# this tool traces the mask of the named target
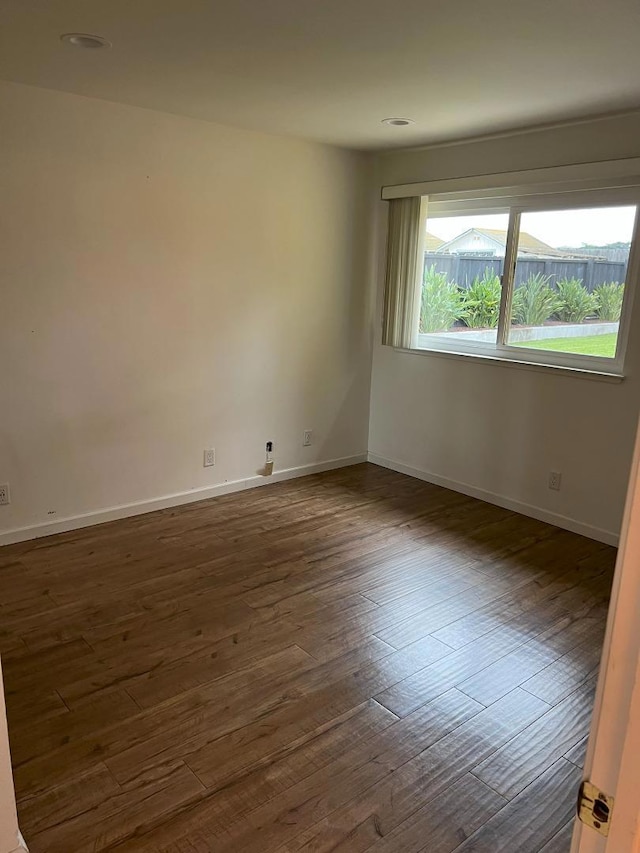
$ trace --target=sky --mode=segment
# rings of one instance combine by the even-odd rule
[[[579,247],[585,244],[603,245],[620,241],[626,242],[631,241],[634,220],[635,206],[617,207],[522,213],[521,229],[554,247],[566,246]],[[473,227],[498,228],[506,231],[508,223],[508,214],[495,214],[433,218],[427,220],[427,230],[442,239],[449,240]]]

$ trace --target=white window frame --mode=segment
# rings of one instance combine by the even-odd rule
[[[586,375],[615,379],[623,377],[634,295],[640,274],[640,159],[625,160],[537,170],[527,173],[508,173],[464,179],[454,179],[382,188],[382,198],[387,199],[415,195],[423,196],[421,208],[421,233],[425,232],[427,218],[434,217],[488,213],[510,213],[505,253],[502,295],[496,345],[468,342],[420,335],[415,347],[408,351],[423,354],[460,355],[521,366],[559,368]],[[633,205],[637,208],[627,272],[615,359],[531,349],[507,344],[511,296],[513,292],[514,264],[520,218],[523,213],[539,211]],[[415,286],[420,295],[423,272],[423,247],[419,251],[419,275]]]

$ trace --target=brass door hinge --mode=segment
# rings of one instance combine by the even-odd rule
[[[578,796],[577,811],[579,819],[605,837],[608,837],[614,802],[614,798],[604,793],[597,787],[590,782],[585,780],[581,785]]]

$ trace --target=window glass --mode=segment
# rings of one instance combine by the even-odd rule
[[[468,343],[496,345],[501,295],[501,283],[509,218],[507,212],[487,215],[428,217],[426,226],[419,326],[419,342],[421,346],[431,346],[434,340],[455,345]]]
[[[531,350],[610,358],[615,358],[636,208],[627,206],[521,213],[517,260],[511,306],[511,315],[506,344]]]

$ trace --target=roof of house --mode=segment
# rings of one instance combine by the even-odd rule
[[[520,231],[518,242],[518,251],[529,254],[542,254],[563,257],[566,253],[549,245],[543,241],[524,231]],[[498,229],[481,229],[476,230],[498,241],[502,245],[506,245],[507,231]]]
[[[567,253],[553,247],[526,232],[521,231],[519,236],[518,247],[518,252],[524,254],[530,254],[539,256],[556,257],[567,257]],[[503,249],[506,245],[507,231],[499,229],[481,228],[474,227],[469,229],[451,240],[441,244],[435,251],[445,251],[452,246],[461,238],[473,233],[479,234],[489,239]]]
[[[432,252],[438,250],[445,242],[444,240],[431,233],[428,231],[426,231],[425,244],[425,249]]]

